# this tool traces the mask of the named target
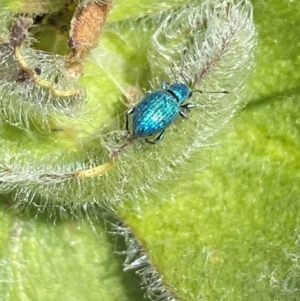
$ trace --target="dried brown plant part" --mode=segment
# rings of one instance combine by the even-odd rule
[[[105,3],[91,2],[87,4],[82,7],[77,7],[71,22],[71,27],[70,34],[69,45],[73,52],[67,58],[72,61],[80,60],[87,54],[89,50],[93,48],[97,45],[101,35],[105,22],[108,12],[112,9],[112,4],[110,0],[109,2]]]
[[[12,48],[16,48],[16,47],[21,45],[27,38],[28,33],[28,29],[33,25],[33,21],[31,18],[27,18],[19,17],[21,18],[17,18],[11,29],[11,34],[10,38],[9,43]]]
[[[20,68],[18,74],[17,82],[33,81],[37,84],[44,88],[49,89],[52,94],[59,97],[66,97],[75,96],[81,93],[81,89],[77,89],[66,91],[56,89],[52,83],[48,81],[41,78],[39,72],[29,66],[24,58],[21,53],[21,49],[22,45],[27,40],[28,34],[28,30],[33,24],[33,20],[30,18],[19,17],[15,21],[11,29],[11,35],[9,41],[9,45],[13,50],[14,58],[17,62]]]
[[[30,67],[28,65],[24,59],[20,51],[20,47],[18,45],[14,50],[14,55],[16,60],[19,64],[21,68],[21,78],[24,78],[24,80],[28,80],[28,79],[32,80],[37,84],[44,88],[49,89],[50,92],[54,95],[60,97],[66,97],[75,96],[80,94],[83,92],[79,89],[67,90],[59,90],[55,88],[53,84],[49,81],[43,79],[39,76],[37,72],[36,72]],[[27,76],[23,77],[24,73]]]
[[[83,74],[83,66],[80,62],[76,61],[71,61],[73,62],[65,62],[67,63],[66,68],[67,74],[72,78],[79,79]]]
[[[35,25],[32,19],[26,16],[18,15],[10,15],[9,18],[1,15],[5,22],[3,28],[2,39],[0,42],[0,101],[1,105],[0,116],[0,122],[7,123],[26,130],[32,130],[34,127],[40,131],[49,131],[49,119],[58,121],[58,115],[64,115],[72,118],[81,114],[80,108],[82,108],[86,95],[84,87],[79,85],[72,75],[75,71],[70,71],[63,57],[59,55],[50,53],[31,47],[34,41],[31,30]]]
[[[142,90],[137,86],[128,86],[123,95],[119,98],[122,103],[128,108],[131,108],[137,104],[144,96],[144,94]]]

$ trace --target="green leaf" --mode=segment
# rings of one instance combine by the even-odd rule
[[[190,159],[185,166],[177,170],[175,184],[162,183],[156,188],[159,193],[149,199],[141,199],[137,202],[128,201],[119,210],[125,222],[132,230],[135,236],[141,243],[152,265],[156,267],[172,294],[181,300],[294,300],[299,298],[300,282],[299,249],[300,245],[299,202],[299,121],[299,65],[298,52],[300,44],[297,42],[299,2],[282,1],[253,1],[255,21],[258,32],[258,48],[256,52],[256,68],[251,80],[247,84],[248,92],[253,100],[214,140],[216,145],[202,150]],[[196,169],[199,163],[207,161],[207,167]],[[172,192],[172,199],[167,192]]]
[[[81,87],[70,78],[68,68],[63,65],[63,57],[53,56],[51,62],[44,52],[18,47],[3,58],[17,57],[17,62],[34,78],[27,84],[19,80],[9,81],[3,87],[7,96],[3,101],[4,108],[2,119],[24,130],[33,131],[33,123],[44,132],[44,144],[32,139],[23,142],[21,151],[17,151],[18,146],[4,144],[0,151],[5,159],[0,167],[0,178],[3,182],[2,190],[13,191],[17,202],[36,202],[37,197],[44,203],[94,202],[100,195],[102,204],[113,204],[123,200],[125,194],[129,199],[139,194],[139,190],[151,190],[151,184],[171,176],[172,168],[183,164],[190,155],[201,147],[209,145],[211,137],[223,127],[241,107],[250,100],[243,89],[243,85],[253,65],[253,49],[255,45],[255,33],[250,2],[230,2],[217,5],[212,1],[203,4],[193,3],[148,17],[109,24],[99,47],[92,51],[88,61],[84,63],[84,74],[81,78],[81,83],[86,89],[87,103],[78,116],[75,109],[83,107],[81,92],[79,97],[75,91],[82,91]],[[135,90],[139,95],[139,85],[155,89],[161,86],[161,80],[186,82],[193,89],[209,91],[231,90],[230,94],[194,93],[192,99],[197,105],[188,122],[176,121],[170,128],[163,142],[156,146],[144,145],[142,139],[135,139],[131,142],[124,128],[124,116],[125,106],[121,107],[120,98]],[[42,72],[40,78],[29,68],[40,68]],[[107,173],[99,173],[97,168],[106,170],[110,167]],[[19,75],[18,63],[14,62],[15,71]],[[66,141],[70,143],[70,150],[65,147]],[[3,59],[4,70],[8,63]],[[98,172],[98,177],[88,176]],[[58,85],[54,82],[58,76]]]
[[[1,300],[84,300],[141,300],[143,292],[138,285],[138,279],[132,274],[123,272],[121,263],[122,257],[114,252],[125,248],[121,241],[119,242],[106,232],[105,224],[87,216],[85,221],[78,222],[74,220],[60,220],[53,211],[54,218],[47,218],[49,211],[42,214],[32,210],[25,215],[7,211],[9,203],[7,199],[2,198],[2,210],[0,221],[2,231],[0,239],[1,251],[0,268],[0,292]],[[96,232],[91,230],[91,223],[97,228]]]
[[[13,12],[18,13],[39,14],[52,12],[56,12],[60,9],[69,4],[71,2],[68,0],[45,0],[41,1],[29,0],[26,1],[22,0],[1,0],[1,8],[3,9],[7,8]]]

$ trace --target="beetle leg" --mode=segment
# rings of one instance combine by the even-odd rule
[[[183,117],[183,118],[188,119],[188,116],[186,115],[187,114],[182,111],[181,110],[179,114]]]
[[[196,107],[196,104],[192,103],[186,103],[186,104],[179,106],[183,109],[187,110],[189,112],[191,108],[192,108]],[[187,119],[188,117],[186,113],[182,111],[179,112],[179,113],[183,118]]]
[[[192,103],[187,103],[183,105],[181,105],[181,108],[187,109],[188,111],[192,108],[196,107],[196,104]]]
[[[129,115],[130,115],[134,112],[135,108],[136,107],[134,107],[130,109],[126,112],[126,116],[125,125],[127,131],[130,132],[129,129]]]
[[[161,87],[163,90],[167,90],[169,86],[169,83],[165,81],[162,81],[161,86]]]
[[[163,130],[153,141],[146,139],[145,138],[146,142],[147,142],[151,144],[155,144],[159,142],[163,137],[165,132],[165,130]]]

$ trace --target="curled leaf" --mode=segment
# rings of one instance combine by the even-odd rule
[[[97,136],[82,141],[82,147],[77,156],[70,157],[67,151],[60,150],[50,156],[58,158],[50,165],[47,157],[32,160],[29,165],[15,165],[15,160],[6,156],[1,166],[10,166],[11,175],[21,170],[25,180],[13,183],[6,179],[7,175],[4,168],[0,175],[0,188],[17,189],[16,197],[33,200],[37,196],[46,203],[77,201],[82,202],[92,202],[96,200],[109,205],[127,198],[134,198],[152,191],[153,183],[168,179],[177,166],[182,166],[198,148],[208,146],[211,139],[232,117],[235,113],[249,101],[242,88],[254,62],[253,51],[255,44],[255,32],[253,24],[251,5],[249,1],[225,1],[207,1],[202,4],[191,4],[156,15],[148,19],[130,20],[129,32],[135,35],[134,28],[148,28],[151,35],[151,47],[145,49],[148,62],[154,76],[151,81],[154,90],[158,87],[158,82],[163,80],[176,81],[188,80],[193,88],[204,90],[229,90],[229,95],[203,94],[192,99],[197,105],[190,114],[189,119],[184,121],[178,119],[167,131],[162,142],[154,146],[144,144],[142,140],[135,140],[122,151],[114,163],[114,168],[110,169],[103,175],[81,179],[56,180],[54,184],[42,180],[38,175],[56,173],[63,175],[73,174],[81,170],[87,170],[110,163],[112,153],[123,144],[127,134],[122,129],[124,125],[120,118],[104,124]],[[25,162],[26,153],[18,155],[18,162]],[[202,168],[206,162],[197,162],[197,169]],[[120,29],[120,24],[115,27],[117,36]],[[111,25],[110,32],[115,29]],[[110,58],[102,58],[108,62]],[[32,173],[34,177],[26,177]],[[142,43],[137,39],[137,43]]]

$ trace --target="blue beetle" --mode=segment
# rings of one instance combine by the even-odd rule
[[[226,91],[216,91],[204,92],[200,90],[191,90],[185,83],[175,83],[170,85],[163,81],[161,89],[160,89],[148,94],[133,108],[127,111],[125,124],[128,132],[129,132],[129,116],[133,113],[132,122],[132,133],[125,143],[119,147],[119,148],[112,152],[111,156],[114,160],[133,140],[140,138],[144,138],[155,134],[159,134],[153,141],[146,139],[147,142],[154,144],[162,139],[166,128],[175,120],[178,115],[180,115],[184,118],[188,118],[183,109],[188,110],[196,106],[194,103],[185,103],[186,100],[191,97],[194,92],[205,93],[230,93]]]
[[[154,134],[159,134],[153,141],[146,139],[147,142],[154,144],[161,140],[163,138],[165,130],[169,125],[173,123],[177,116],[180,115],[184,118],[188,117],[182,109],[188,110],[196,106],[195,104],[189,103],[183,104],[187,99],[191,97],[194,92],[205,93],[200,90],[191,90],[185,83],[175,83],[170,85],[163,81],[161,89],[154,91],[148,94],[133,108],[127,111],[126,118],[126,128],[129,133],[129,115],[133,114],[132,121],[132,135],[131,139],[141,138],[150,136]],[[207,93],[229,93],[226,91],[213,91],[211,92],[204,92]]]
[[[195,104],[189,103],[183,104],[186,100],[192,96],[193,92],[203,92],[196,90],[192,91],[185,83],[175,83],[170,85],[163,81],[161,89],[154,91],[148,94],[133,108],[129,110],[126,115],[126,128],[129,132],[129,115],[133,114],[132,121],[132,137],[133,139],[145,137],[160,133],[153,141],[146,139],[147,142],[154,144],[163,138],[165,130],[169,125],[173,123],[177,116],[180,115],[185,118],[188,116],[181,109],[188,109],[195,107]]]

